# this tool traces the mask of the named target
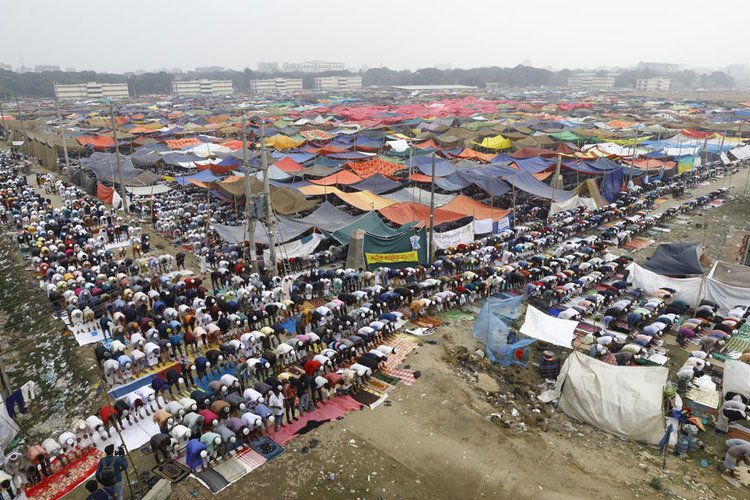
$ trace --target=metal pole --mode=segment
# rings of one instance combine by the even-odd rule
[[[264,179],[263,183],[264,195],[266,199],[266,224],[269,237],[270,254],[272,265],[272,269],[276,269],[276,257],[275,240],[273,230],[273,211],[270,190],[270,181],[268,168],[269,168],[266,154],[265,131],[265,124],[261,118],[260,128],[261,162],[264,175]]]
[[[428,264],[431,265],[433,261],[433,254],[434,232],[434,197],[435,175],[435,154],[433,151],[432,156],[432,164],[431,179],[430,200],[429,238],[428,251]]]
[[[243,148],[242,161],[245,178],[245,220],[246,239],[249,243],[249,255],[250,265],[253,272],[257,272],[257,256],[255,236],[256,221],[255,217],[251,214],[253,199],[251,191],[251,185],[248,158],[246,124],[245,117],[243,112],[241,120],[242,148]]]
[[[62,124],[62,119],[59,107],[59,100],[56,98],[55,100],[56,110],[58,117],[59,126],[61,133],[66,168],[70,169],[69,159],[66,141],[66,137],[64,128]]]
[[[116,129],[116,126],[114,118],[114,113],[112,100],[110,98],[109,103],[110,117],[112,126],[113,138],[115,145],[115,151],[118,174],[120,186],[122,200],[124,211],[125,213],[129,213],[129,209],[126,196],[126,190],[122,175],[122,168]]]

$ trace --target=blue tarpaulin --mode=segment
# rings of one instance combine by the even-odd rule
[[[555,189],[539,180],[531,174],[526,172],[517,173],[519,174],[504,177],[504,180],[521,190],[542,198],[551,199],[555,201],[564,201],[569,199],[576,194],[570,191]]]
[[[618,195],[622,190],[622,185],[624,176],[622,167],[619,169],[610,171],[605,173],[602,180],[602,194],[607,201],[611,203],[615,201]]]

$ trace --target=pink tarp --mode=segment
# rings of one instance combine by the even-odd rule
[[[299,417],[299,420],[286,425],[277,431],[273,431],[273,426],[269,427],[268,436],[282,446],[287,442],[296,437],[296,432],[303,427],[311,420],[323,421],[327,420],[334,421],[339,417],[360,409],[362,405],[349,396],[336,397],[323,404],[320,404],[318,409]]]

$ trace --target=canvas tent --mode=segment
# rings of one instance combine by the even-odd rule
[[[703,274],[703,267],[701,260],[703,254],[702,247],[695,243],[667,243],[659,245],[652,255],[643,266],[645,269],[664,276],[693,276]]]
[[[629,271],[628,280],[634,287],[643,289],[647,293],[652,293],[662,288],[669,288],[675,290],[674,298],[685,302],[691,305],[697,304],[701,291],[701,283],[702,279],[700,277],[680,278],[674,278],[660,275],[648,270],[636,263],[632,263],[626,268]]]
[[[719,306],[720,313],[724,313],[738,305],[750,305],[750,267],[737,264],[726,263],[720,261],[715,263],[713,267],[704,281],[702,291],[702,298],[711,300]]]
[[[663,389],[668,377],[668,367],[636,367],[614,366],[590,357],[575,350],[566,360],[557,381],[558,407],[571,417],[623,438],[650,444],[658,444],[664,434],[664,421],[662,405]]]

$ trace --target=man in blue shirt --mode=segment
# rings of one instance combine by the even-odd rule
[[[115,448],[113,444],[109,444],[105,449],[106,456],[100,460],[96,470],[95,477],[100,483],[106,487],[111,487],[114,491],[117,499],[119,500],[123,498],[122,494],[124,485],[122,478],[122,472],[127,470],[128,466],[128,462],[122,457],[114,455]]]

